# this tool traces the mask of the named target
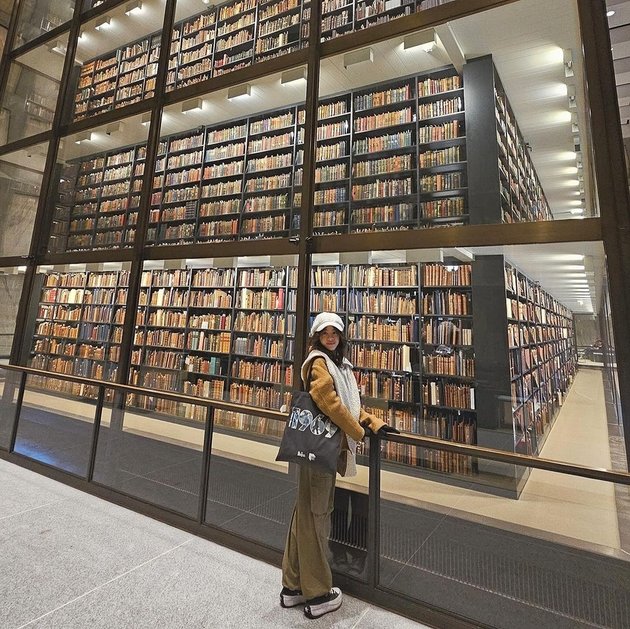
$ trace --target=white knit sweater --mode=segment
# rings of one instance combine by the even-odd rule
[[[303,383],[306,387],[309,374],[309,365],[315,358],[320,357],[324,358],[329,372],[333,380],[337,394],[342,402],[358,422],[360,417],[361,405],[359,390],[352,370],[353,366],[345,357],[341,367],[337,366],[328,355],[319,350],[311,350],[301,368],[301,375]],[[357,475],[356,464],[356,452],[357,442],[345,433],[350,455],[348,456],[345,476],[353,476]]]

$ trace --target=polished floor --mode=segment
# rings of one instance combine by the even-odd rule
[[[422,629],[422,625],[347,596],[340,610],[315,621],[306,619],[299,608],[286,610],[278,605],[280,574],[279,569],[79,491],[4,461],[0,461],[0,624],[3,629],[26,627],[42,629],[155,628],[191,628],[338,627],[363,629],[387,627]]]
[[[517,628],[595,626],[630,627],[630,580],[614,491],[604,483],[543,472],[531,474],[519,501],[474,489],[386,471],[382,472],[381,575],[383,584],[392,590],[497,627]],[[110,431],[109,417],[104,417],[96,460],[95,481],[192,517],[197,511],[200,467],[199,429],[129,413],[124,416],[124,432]],[[286,472],[274,468],[275,445],[246,441],[226,434],[216,434],[213,441],[206,522],[280,549],[290,516],[293,488]],[[94,407],[30,390],[26,396],[15,451],[84,477],[91,434],[90,418]],[[610,469],[603,384],[599,370],[581,371],[546,441],[542,456]],[[275,608],[278,575],[260,588],[270,597],[262,618],[248,625],[248,615],[234,619],[235,624],[260,627]],[[362,556],[347,555],[352,546],[335,556],[334,566],[342,575],[358,568]],[[103,526],[122,533],[125,527],[84,520],[94,507],[81,510],[77,519],[100,540]],[[336,615],[322,626],[372,626],[368,614],[350,618]],[[216,576],[211,568],[210,574],[182,575],[185,586],[184,598],[197,591],[197,580],[213,584]],[[29,494],[8,483],[8,501],[3,500],[6,485],[0,468],[0,505],[10,505],[20,496]],[[97,551],[70,526],[68,539],[80,552],[95,555]],[[300,616],[270,615],[271,624],[293,626],[306,620]],[[177,626],[231,626],[228,618],[217,616],[217,625],[185,620]],[[182,553],[208,543],[178,532],[184,539]],[[11,626],[75,626],[64,621],[47,624],[48,613],[35,624],[19,623]],[[228,606],[239,605],[243,590],[227,588]],[[225,549],[217,548],[208,561],[223,566]],[[158,593],[173,587],[170,576],[155,586]],[[0,578],[0,601],[13,589]],[[361,474],[356,479],[340,481],[339,486],[361,485]],[[0,539],[12,537],[2,529],[4,514],[0,506]],[[250,559],[239,558],[248,581]],[[124,520],[141,517],[113,508]],[[203,604],[210,605],[216,588],[210,587]],[[27,573],[31,556],[17,562]],[[165,556],[179,558],[177,543]],[[27,537],[19,546],[31,549],[34,542]],[[102,624],[96,626],[127,626],[115,617],[112,625]],[[128,568],[123,575],[145,569],[141,566]],[[82,600],[93,588],[68,601]],[[405,619],[396,619],[395,626],[405,626]],[[99,500],[97,514],[107,508]],[[257,591],[254,597],[261,605],[263,597]],[[156,625],[156,618],[151,615],[147,624]],[[111,577],[95,589],[110,585]],[[63,530],[56,536],[63,545]],[[45,545],[47,537],[34,539]],[[354,539],[355,549],[364,544]],[[79,497],[79,502],[97,499]]]

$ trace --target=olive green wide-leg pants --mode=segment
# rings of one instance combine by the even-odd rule
[[[335,475],[317,471],[309,466],[299,466],[297,498],[286,543],[282,566],[282,585],[292,590],[301,590],[307,600],[327,594],[332,586],[332,575],[328,558],[328,539],[330,532],[330,518],[334,505]]]

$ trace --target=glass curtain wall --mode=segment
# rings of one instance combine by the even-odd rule
[[[465,0],[441,1],[321,3],[320,53],[309,48],[311,1],[87,2],[63,102],[62,125],[47,136],[57,147],[52,171],[43,174],[47,143],[0,156],[8,187],[7,219],[19,223],[0,250],[3,257],[36,253],[26,291],[21,363],[50,372],[49,376],[28,376],[16,451],[85,477],[97,388],[54,378],[59,373],[151,388],[151,396],[106,394],[94,478],[101,484],[281,551],[296,485],[274,456],[283,425],[276,417],[217,410],[212,417],[214,433],[209,471],[200,454],[208,415],[199,398],[285,413],[296,385],[310,321],[321,310],[338,312],[346,324],[355,374],[367,409],[407,433],[608,470],[625,457],[606,269],[593,156],[577,0],[520,0],[461,17],[469,8]],[[622,491],[609,485],[392,441],[381,450],[380,586],[418,601],[464,613],[439,595],[441,578],[539,611],[544,618],[607,621],[570,601],[556,605],[561,587],[537,598],[546,581],[519,597],[506,586],[507,572],[494,583],[439,566],[440,556],[491,558],[494,565],[513,566],[527,547],[535,563],[551,549],[602,579],[601,556],[623,565],[628,550]],[[331,536],[335,570],[349,578],[367,580],[368,446],[360,445],[358,478],[340,482]],[[11,59],[3,102],[8,118],[3,142],[52,129],[25,122],[23,75],[42,71],[66,33]],[[465,613],[474,621],[511,627],[513,618],[490,618],[481,598]],[[56,98],[62,68],[45,76],[57,84],[37,87]],[[43,219],[31,248],[30,237],[39,198]],[[424,551],[424,532],[436,529],[440,537]],[[19,25],[16,46],[36,37]],[[604,361],[594,360],[597,338],[602,339]],[[510,535],[524,548],[510,556]],[[186,402],[162,397],[167,392],[184,394]],[[198,506],[204,481],[208,486],[207,502]]]

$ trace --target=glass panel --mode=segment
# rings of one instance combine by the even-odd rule
[[[8,450],[10,446],[11,437],[15,419],[21,374],[0,368],[0,448]]]
[[[15,49],[71,20],[75,4],[74,0],[33,0],[27,3],[21,3],[18,19],[15,39],[13,43]]]
[[[497,486],[510,484],[514,477],[529,478],[519,498],[479,492],[466,487],[436,483],[428,477],[416,478],[386,471],[381,474],[380,552],[380,585],[418,600],[459,614],[474,622],[500,628],[543,626],[566,627],[584,624],[611,627],[625,627],[630,617],[630,593],[628,575],[628,529],[627,506],[628,486],[616,487],[608,483],[471,458],[472,467],[491,469]],[[433,451],[426,455],[434,460],[459,456]]]
[[[8,79],[2,98],[2,109],[0,113],[0,144],[4,144],[50,130],[54,119],[68,38],[68,33],[64,33],[51,43],[40,46],[16,58],[10,65]]]
[[[28,255],[30,248],[34,223],[40,194],[48,144],[41,144],[4,155],[0,159],[0,219],[5,228],[0,233],[0,256]]]
[[[132,246],[135,240],[146,154],[146,146],[148,127],[142,124],[142,116],[134,116],[69,136],[61,140],[53,177],[54,193],[48,197],[47,215],[52,217],[48,248],[51,253],[100,249],[118,249]]]
[[[243,256],[235,259],[191,259],[183,261],[145,261],[134,338],[130,383],[138,386],[180,392],[194,396],[222,399],[251,406],[276,409],[287,408],[293,381],[296,261],[294,256],[261,256],[256,258]]]
[[[67,110],[67,120],[80,120],[152,97],[155,93],[155,80],[160,49],[160,34],[163,24],[165,3],[159,0],[144,0],[140,3],[124,2],[108,9],[106,13],[83,24],[77,47],[74,67],[69,83],[69,93],[75,106]]]
[[[12,346],[19,305],[24,281],[24,273],[27,267],[0,268],[0,363],[8,363]]]
[[[36,276],[33,297],[31,301],[25,338],[33,340],[26,364],[32,367],[55,372],[111,381],[116,378],[126,305],[130,263],[103,263],[86,270],[86,265],[79,264],[55,267],[40,267]],[[85,397],[95,398],[98,391],[93,387],[81,387],[79,394]],[[39,385],[45,389],[50,383],[57,389],[57,382],[45,379]],[[71,388],[73,395],[77,395],[74,384]]]
[[[199,494],[203,463],[202,455],[205,408],[198,406],[186,405],[191,415],[200,419],[193,423],[178,422],[174,420],[166,421],[159,414],[168,410],[172,418],[178,415],[177,404],[156,396],[142,401],[141,406],[148,410],[128,409],[116,401],[104,409],[98,441],[94,473],[94,481],[156,505],[196,519],[199,508]],[[113,399],[115,395],[111,391],[108,396]]]
[[[337,1],[333,0],[322,2],[321,41],[330,40],[339,36],[388,22],[395,19],[438,6],[454,1],[452,0],[392,0],[382,1],[360,0],[345,0]]]
[[[575,331],[579,318],[606,318],[601,297],[607,291],[602,244],[598,242],[542,245],[315,254],[312,259],[310,299],[311,317],[323,310],[336,311],[346,322],[352,361],[367,409],[404,431],[596,467],[610,468],[612,442],[616,439],[623,452],[619,408],[610,387],[614,377],[614,356],[610,353],[610,365],[592,369],[578,364]],[[481,473],[464,459],[420,457],[403,446],[392,445],[383,452],[386,465],[420,467],[464,481]]]
[[[276,462],[277,447],[285,422],[248,415],[216,411],[209,477],[206,522],[252,540],[258,541],[279,550],[283,550],[295,498],[296,480],[292,474],[287,474],[287,464]]]
[[[437,27],[393,38],[320,61],[320,120],[317,143],[314,206],[314,232],[319,234],[417,229],[474,224],[510,223],[594,216],[598,212],[591,172],[582,94],[580,43],[575,2],[562,2],[557,4],[520,2],[448,22],[449,32]],[[513,62],[514,45],[507,46],[503,35],[507,28],[529,40],[522,54],[533,55],[526,79]],[[330,20],[339,18],[353,9],[345,3],[329,3]],[[573,72],[565,77],[563,60],[571,55]],[[361,11],[370,11],[386,3],[361,3]],[[562,30],[552,25],[566,22],[568,15],[574,16]],[[538,47],[530,46],[532,33],[537,33]],[[522,4],[537,6],[527,11]]]
[[[24,397],[19,416],[15,452],[62,470],[81,476],[87,475],[89,461],[91,450],[95,412],[95,402],[85,398],[85,385],[70,382],[56,378],[29,375],[27,378]]]
[[[262,78],[254,81],[166,107],[163,115],[161,151],[155,170],[148,237],[149,243],[166,244],[181,242],[213,242],[288,237],[298,229],[301,193],[304,123],[305,72],[302,67]]]

